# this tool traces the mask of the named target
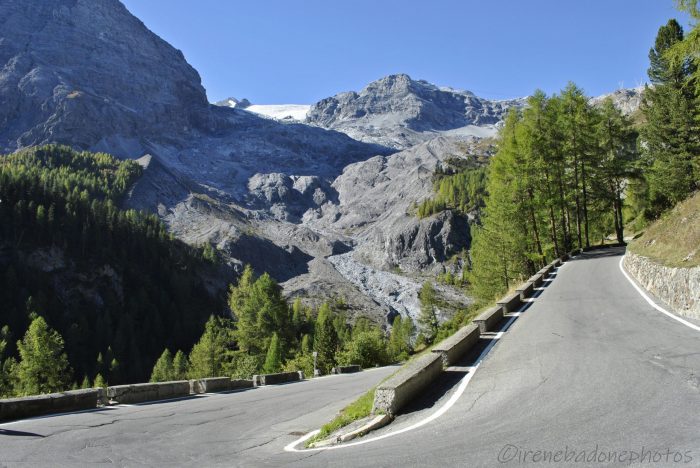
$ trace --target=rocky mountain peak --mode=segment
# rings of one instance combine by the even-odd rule
[[[636,112],[639,108],[641,104],[644,86],[633,88],[622,88],[610,93],[595,97],[590,100],[593,105],[601,105],[605,99],[610,98],[617,109],[618,108],[624,115],[630,115]]]
[[[80,148],[107,149],[127,155],[139,155],[141,140],[170,133],[185,133],[193,129],[206,129],[212,125],[208,101],[198,73],[186,61],[182,53],[153,33],[117,0],[4,0],[0,6],[0,62],[4,67],[0,77],[0,150],[10,151],[19,147],[53,141],[61,141]]]
[[[214,103],[214,105],[219,106],[226,107],[243,109],[247,108],[251,106],[251,102],[247,98],[239,99],[234,97],[230,97],[223,100]]]
[[[322,100],[311,107],[306,118],[307,123],[341,131],[357,139],[399,148],[405,148],[435,137],[436,133],[447,132],[459,133],[460,128],[493,126],[502,120],[508,108],[514,105],[523,105],[523,100],[503,101],[492,101],[480,98],[470,92],[448,88],[442,88],[423,80],[415,80],[405,74],[395,74],[380,79],[369,84],[359,92],[345,92]],[[469,128],[461,133],[476,136],[486,136]]]

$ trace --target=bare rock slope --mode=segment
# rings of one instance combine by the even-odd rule
[[[524,99],[496,101],[480,98],[468,91],[439,87],[422,80],[414,80],[406,74],[389,75],[371,83],[359,92],[345,92],[322,100],[311,107],[306,118],[307,123],[341,131],[359,140],[376,143],[395,148],[406,148],[433,138],[442,134],[485,137],[494,135],[498,124],[510,107],[524,105]]]

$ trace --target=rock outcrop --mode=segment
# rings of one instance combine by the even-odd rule
[[[611,93],[591,98],[591,103],[594,105],[600,105],[604,100],[608,98],[612,99],[614,106],[624,114],[629,116],[634,113],[640,108],[644,87],[636,87],[638,88],[619,89]]]

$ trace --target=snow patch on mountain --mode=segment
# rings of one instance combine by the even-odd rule
[[[310,105],[296,104],[269,105],[252,104],[245,109],[256,114],[273,118],[278,120],[295,121],[301,122],[305,120],[307,114],[311,107]]]

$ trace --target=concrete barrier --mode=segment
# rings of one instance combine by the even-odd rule
[[[304,375],[302,371],[296,371],[292,372],[276,373],[272,374],[256,375],[253,376],[253,381],[255,386],[260,386],[284,383],[288,382],[299,381],[304,379]]]
[[[231,389],[231,379],[228,377],[215,377],[213,378],[207,378],[190,380],[190,393],[194,394],[198,394],[221,391],[227,391]]]
[[[498,301],[497,300],[497,305],[502,307],[504,314],[514,311],[520,306],[521,302],[520,293],[514,293],[505,297]]]
[[[529,278],[528,282],[532,283],[534,287],[538,287],[542,285],[544,281],[544,278],[542,274],[538,272],[536,274]]]
[[[479,339],[479,326],[473,323],[463,327],[452,335],[439,343],[432,348],[432,352],[438,354],[442,357],[444,366],[446,367],[455,363],[475,345]]]
[[[233,380],[228,377],[218,377],[214,378],[206,378],[194,380],[190,380],[190,393],[197,394],[228,391],[236,389],[250,388],[254,387],[253,380]]]
[[[551,262],[550,265],[552,268],[553,269],[557,267],[562,265],[562,262],[560,258],[558,258]]]
[[[520,299],[523,303],[527,297],[531,296],[534,291],[534,283],[533,283],[529,281],[525,283],[524,283],[515,290],[518,295],[519,293]]]
[[[241,379],[232,379],[231,382],[231,388],[232,390],[241,389],[252,388],[255,386],[253,380]]]
[[[45,415],[49,414],[83,410],[96,408],[97,406],[100,389],[84,389],[79,390],[18,398],[0,400],[0,421],[4,421]]]
[[[442,355],[435,353],[428,353],[410,362],[396,374],[386,381],[379,385],[375,392],[373,407],[373,413],[383,412],[393,416],[423,390],[437,379],[443,371]]]
[[[147,383],[127,385],[113,386],[107,388],[107,397],[110,401],[122,404],[127,404],[161,400],[186,396],[190,395],[191,386],[189,380],[180,381],[151,383]]]
[[[349,365],[347,366],[338,366],[333,368],[332,371],[333,374],[343,374],[360,372],[362,369],[360,365]]]
[[[479,332],[483,334],[489,331],[494,330],[497,325],[501,322],[504,317],[503,310],[503,306],[493,306],[480,314],[480,315],[473,320],[473,323],[479,327]]]

